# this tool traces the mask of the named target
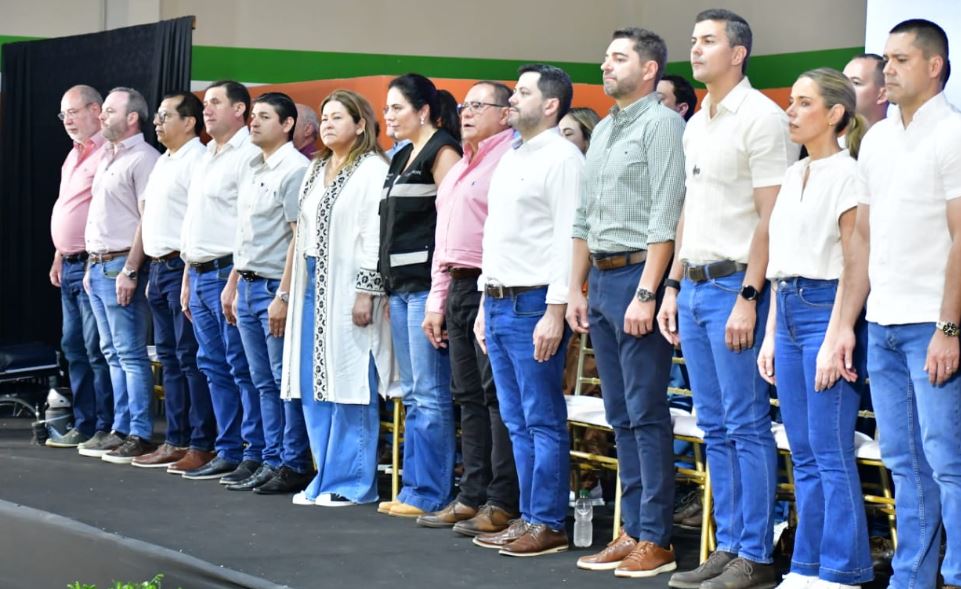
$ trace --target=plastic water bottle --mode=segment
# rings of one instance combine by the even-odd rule
[[[593,507],[588,490],[582,488],[575,503],[574,512],[575,519],[574,528],[574,543],[575,547],[584,548],[591,546],[593,537],[592,519],[593,515]]]

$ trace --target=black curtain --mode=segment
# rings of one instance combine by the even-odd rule
[[[49,232],[50,213],[58,195],[61,165],[72,145],[57,117],[63,92],[75,84],[89,84],[105,95],[114,87],[125,86],[139,90],[153,110],[166,92],[190,89],[192,16],[157,23],[77,36],[8,44],[3,47],[2,81],[0,99],[0,344],[36,341],[57,345],[61,334],[60,292],[48,282],[48,272],[54,251]],[[144,130],[147,140],[157,145],[151,123]]]

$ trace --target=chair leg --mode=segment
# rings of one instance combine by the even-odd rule
[[[578,353],[577,368],[575,386],[574,395],[580,395],[582,388],[582,380],[584,368],[585,358],[587,354],[585,350],[587,346],[587,334],[581,334],[578,349]]]
[[[706,561],[709,555],[716,547],[716,541],[714,534],[712,514],[713,510],[713,498],[712,494],[710,474],[709,470],[705,469],[702,499],[702,519],[700,549],[700,563]]]
[[[401,436],[401,416],[402,404],[400,398],[393,398],[393,415],[392,450],[391,501],[396,501],[399,491],[400,446]]]
[[[890,477],[886,468],[883,465],[879,467],[880,477],[880,482],[882,489],[883,496],[887,499],[893,499]],[[888,518],[892,543],[893,548],[897,549],[897,538],[896,515],[893,504],[891,510],[888,514]]]
[[[622,489],[620,475],[619,464],[616,473],[615,500],[613,535],[613,539],[617,539],[621,533],[621,507]]]

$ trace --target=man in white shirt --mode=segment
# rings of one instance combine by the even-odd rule
[[[566,339],[565,316],[571,260],[570,233],[579,193],[584,159],[579,150],[556,131],[557,123],[570,108],[573,87],[567,74],[554,66],[538,65],[523,66],[509,105],[508,123],[521,135],[500,161],[491,178],[482,250],[483,260],[479,284],[484,290],[484,301],[475,324],[475,334],[489,354],[502,418],[510,433],[520,489],[520,517],[503,532],[476,536],[473,543],[512,556],[536,556],[568,549],[568,539],[564,528],[569,490],[569,440],[562,386],[564,353]]]
[[[184,273],[181,304],[191,318],[199,346],[198,365],[207,377],[218,428],[214,459],[205,462],[201,456],[188,456],[169,467],[167,471],[194,480],[220,478],[223,484],[235,483],[247,478],[260,467],[264,443],[258,392],[252,382],[233,308],[238,276],[233,271],[233,252],[237,221],[237,197],[241,169],[261,151],[250,142],[250,135],[246,125],[250,104],[249,91],[242,85],[233,81],[220,81],[209,85],[204,96],[204,123],[211,138],[191,180],[182,238],[182,256],[189,266]]]
[[[844,68],[843,73],[853,84],[856,94],[856,112],[863,116],[869,128],[886,117],[889,104],[887,98],[883,71],[885,63],[882,57],[873,53],[865,53],[852,58]]]
[[[175,92],[164,97],[153,119],[158,140],[168,149],[156,162],[145,189],[142,234],[144,252],[150,261],[148,274],[147,297],[152,313],[157,356],[162,367],[165,411],[167,425],[165,441],[155,452],[132,459],[133,466],[149,468],[164,468],[185,457],[189,449],[212,456],[216,427],[206,378],[198,369],[196,359],[198,346],[192,327],[180,306],[181,285],[185,264],[181,257],[180,248],[182,225],[187,206],[187,193],[194,168],[205,150],[198,136],[203,129],[202,102],[191,92]]]
[[[945,588],[961,586],[961,379],[957,374],[959,359],[958,323],[961,318],[961,133],[961,115],[947,101],[942,91],[949,72],[947,36],[939,26],[926,20],[908,20],[893,27],[886,42],[884,75],[888,99],[899,109],[872,127],[862,143],[858,165],[865,196],[858,207],[851,259],[845,266],[836,362],[847,380],[857,379],[852,361],[855,339],[853,328],[867,297],[868,343],[868,369],[883,461],[893,474],[898,527],[898,541],[890,587],[935,587],[938,580],[938,564],[943,525],[947,546],[941,570]]]
[[[663,334],[672,344],[681,344],[687,362],[699,427],[703,430],[715,499],[714,514],[717,527],[717,551],[695,570],[673,574],[669,586],[678,588],[741,589],[772,586],[777,580],[773,560],[773,505],[777,475],[776,452],[770,421],[769,388],[756,370],[756,358],[770,300],[764,288],[768,253],[768,220],[788,164],[797,160],[799,146],[790,142],[786,115],[780,107],[751,86],[745,75],[752,42],[751,28],[743,18],[727,10],[713,8],[697,15],[692,36],[691,60],[694,78],[708,86],[701,110],[688,122],[684,136],[687,194],[678,232],[678,250],[658,320]]]
[[[303,490],[312,477],[312,466],[303,411],[300,398],[281,400],[280,391],[289,284],[282,284],[288,251],[296,226],[299,191],[308,162],[291,141],[297,118],[297,108],[288,95],[273,92],[261,95],[253,103],[250,127],[251,141],[261,152],[244,165],[239,182],[237,230],[234,249],[234,271],[241,277],[234,302],[238,326],[254,384],[258,390],[265,442],[261,467],[248,478],[226,486],[228,490],[273,494],[291,493]]]

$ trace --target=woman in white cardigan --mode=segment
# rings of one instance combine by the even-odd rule
[[[367,100],[350,90],[336,90],[322,101],[320,134],[323,147],[307,171],[301,190],[301,206],[296,235],[289,250],[286,271],[291,274],[290,304],[287,319],[283,366],[282,394],[287,398],[301,398],[317,474],[306,490],[294,496],[294,503],[328,506],[352,505],[376,501],[376,453],[379,425],[377,393],[386,390],[392,367],[391,341],[382,278],[376,270],[379,239],[378,202],[388,167],[376,137],[376,118]]]

